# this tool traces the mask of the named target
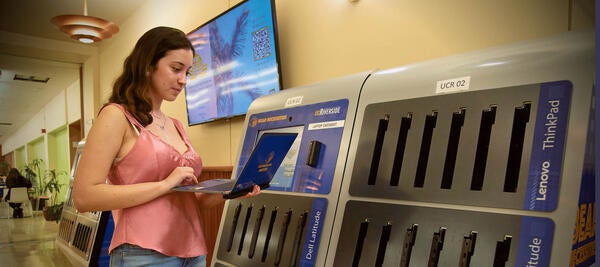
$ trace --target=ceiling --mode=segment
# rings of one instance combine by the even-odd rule
[[[68,87],[79,81],[79,63],[83,63],[89,55],[84,52],[97,50],[98,44],[88,45],[81,44],[59,31],[50,21],[53,16],[68,14],[83,14],[84,0],[11,0],[9,1],[0,1],[0,144],[9,136],[13,134],[44,107],[53,98]],[[102,18],[114,22],[119,25],[144,3],[144,0],[88,0],[88,15]],[[45,78],[49,78],[48,83],[42,83],[29,81],[13,80],[15,74]]]

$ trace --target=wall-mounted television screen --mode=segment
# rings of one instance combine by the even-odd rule
[[[188,120],[188,125],[193,125],[243,115],[247,112],[248,107],[253,100],[263,95],[275,93],[281,89],[281,80],[277,42],[277,32],[274,0],[245,0],[187,34],[195,49],[196,54],[185,92]]]

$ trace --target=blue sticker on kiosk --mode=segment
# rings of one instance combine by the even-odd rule
[[[238,169],[243,166],[259,135],[268,132],[297,132],[298,136],[280,167],[275,174],[268,190],[292,192],[298,192],[320,194],[329,194],[332,188],[336,165],[340,149],[341,140],[344,129],[349,101],[345,99],[329,101],[250,115],[249,123],[242,148]]]
[[[559,189],[559,183],[562,167],[565,137],[568,123],[568,117],[571,97],[572,85],[569,81],[560,81],[556,82],[546,83],[541,84],[531,154],[525,202],[525,209],[529,210],[546,211],[551,211],[555,209],[557,205]]]
[[[517,257],[515,266],[549,266],[553,239],[554,227],[554,223],[551,219],[534,217],[523,217],[519,239]]]
[[[327,206],[327,199],[323,198],[315,198],[313,201],[312,208],[308,222],[305,236],[305,240],[302,253],[301,255],[300,266],[315,266],[315,260],[316,260],[319,247],[321,231],[322,231],[323,225],[325,218]]]

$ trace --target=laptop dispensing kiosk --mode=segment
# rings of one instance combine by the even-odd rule
[[[270,131],[296,131],[299,136],[269,189],[254,198],[228,201],[225,207],[213,259],[213,266],[588,266],[593,263],[595,246],[594,237],[593,144],[591,122],[594,58],[593,33],[571,33],[561,36],[469,53],[391,69],[359,74],[285,91],[258,99],[252,104],[246,117],[239,163],[241,167],[259,134]]]
[[[324,266],[334,221],[326,218],[333,218],[338,200],[340,186],[361,85],[367,77],[368,73],[362,73],[336,80],[299,88],[285,90],[277,94],[256,100],[251,105],[245,119],[245,127],[242,133],[243,140],[238,166],[234,166],[233,178],[246,161],[249,154],[259,136],[267,132],[297,132],[298,136],[272,181],[268,190],[264,190],[259,196],[247,199],[240,199],[229,200],[225,206],[213,258],[214,266]]]
[[[589,200],[589,175],[590,158],[583,151],[593,151],[593,141],[588,139],[593,83],[593,34],[572,33],[567,35],[466,54],[374,73],[366,82],[361,94],[336,216],[327,263],[336,266],[567,266],[588,266],[593,258],[593,199]]]
[[[76,154],[74,156],[73,166],[70,173],[70,179],[63,209],[61,215],[58,232],[55,243],[59,249],[67,258],[73,266],[109,266],[110,256],[109,258],[108,250],[114,227],[114,223],[110,211],[82,212],[78,212],[75,207],[72,196],[72,191],[74,175],[76,169],[82,152],[85,145],[85,141],[80,141],[77,146]]]

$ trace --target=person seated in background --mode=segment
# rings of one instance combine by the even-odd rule
[[[6,201],[10,201],[11,190],[12,188],[21,187],[31,188],[32,184],[30,180],[25,177],[15,168],[11,168],[7,177],[6,181],[6,185],[9,189],[9,190],[5,199]],[[21,207],[21,203],[13,203],[9,202],[9,206],[13,208],[13,218],[23,218],[23,210]]]

